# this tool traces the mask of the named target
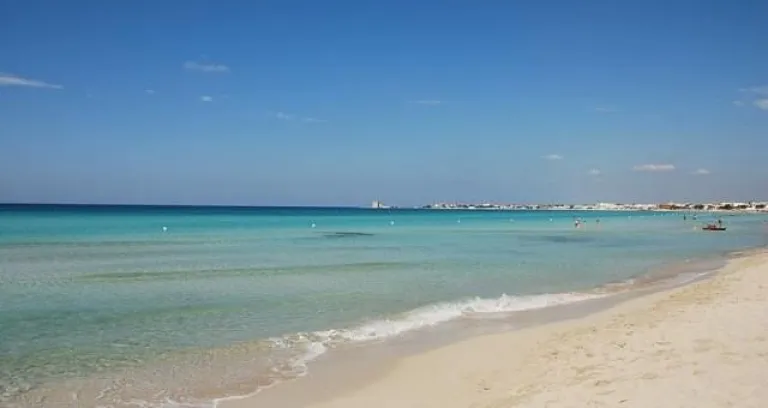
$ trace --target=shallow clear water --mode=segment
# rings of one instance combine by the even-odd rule
[[[712,216],[700,215],[698,221],[683,221],[681,214],[609,212],[473,212],[401,210],[254,208],[0,206],[0,401],[9,400],[41,384],[63,378],[84,378],[116,368],[140,366],[183,350],[225,348],[238,343],[272,339],[271,350],[278,344],[291,349],[297,333],[315,333],[301,338],[302,348],[309,342],[354,341],[398,335],[402,332],[460,317],[467,312],[507,311],[578,300],[579,296],[531,298],[526,296],[586,291],[604,283],[624,280],[669,262],[766,244],[765,216],[745,215],[723,217],[729,230],[719,233],[701,232],[697,227]],[[574,229],[574,216],[585,220],[584,228]]]

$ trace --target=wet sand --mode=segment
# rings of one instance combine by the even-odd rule
[[[761,250],[737,254],[713,277],[687,285],[637,291],[619,298],[578,306],[584,309],[564,314],[551,309],[551,322],[502,333],[479,335],[431,350],[417,350],[407,357],[351,350],[345,359],[337,359],[323,366],[321,361],[304,379],[279,386],[248,398],[220,402],[220,408],[253,408],[266,406],[327,408],[390,407],[600,407],[763,407],[768,397],[768,255]]]

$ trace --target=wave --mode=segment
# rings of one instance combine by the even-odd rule
[[[375,341],[381,341],[462,318],[495,318],[502,317],[506,314],[575,303],[610,296],[604,293],[556,293],[526,296],[517,296],[503,295],[497,298],[483,298],[477,297],[454,302],[443,302],[429,305],[387,318],[373,320],[348,328],[296,333],[266,340],[266,345],[277,359],[272,361],[269,385],[261,387],[246,395],[233,395],[206,401],[195,400],[175,401],[170,399],[152,402],[131,400],[131,405],[149,408],[216,408],[223,401],[246,398],[287,380],[298,378],[308,374],[308,364],[330,350],[343,345]]]
[[[457,302],[438,303],[412,310],[397,317],[380,320],[376,320],[348,329],[319,331],[311,333],[309,337],[319,339],[323,344],[331,346],[343,342],[359,342],[384,339],[412,331],[436,325],[464,317],[476,317],[491,314],[499,314],[526,311],[571,303],[603,297],[603,294],[571,293],[560,293],[525,296],[510,296],[505,294],[497,298],[482,298],[478,297]]]
[[[305,375],[308,371],[307,364],[324,354],[329,350],[345,344],[380,341],[463,318],[498,318],[510,313],[527,311],[568,304],[610,296],[604,293],[573,293],[573,292],[524,296],[511,296],[505,294],[497,298],[483,298],[477,297],[456,302],[447,302],[432,304],[389,318],[373,320],[345,329],[336,329],[299,333],[270,339],[271,347],[282,349],[292,349],[298,352],[287,364],[289,373],[297,377]],[[286,370],[279,370],[285,376]]]

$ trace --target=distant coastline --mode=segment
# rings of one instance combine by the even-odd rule
[[[692,203],[676,203],[672,202],[644,204],[633,203],[629,204],[620,203],[570,204],[508,204],[486,203],[447,203],[443,202],[425,205],[417,208],[428,210],[480,210],[503,211],[534,211],[538,210],[551,211],[662,211],[667,212],[671,211],[694,212],[725,212],[768,213],[768,202],[761,201],[743,202]],[[387,206],[379,201],[373,201],[372,209],[396,209],[399,207]]]
[[[390,206],[376,200],[371,206],[333,206],[291,205],[287,206],[265,205],[173,204],[126,204],[100,203],[96,204],[84,203],[0,203],[0,210],[32,210],[73,209],[117,210],[144,209],[149,210],[198,209],[247,211],[252,210],[379,210],[412,211],[417,210],[489,211],[644,211],[667,212],[718,212],[741,213],[768,213],[768,201],[701,203],[676,203],[632,204],[616,203],[575,204],[509,204],[487,203],[450,203],[442,202],[418,206]]]

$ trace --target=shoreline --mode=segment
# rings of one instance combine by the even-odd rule
[[[381,354],[372,358],[369,352],[360,350],[347,356],[346,360],[318,361],[308,375],[249,396],[218,399],[217,408],[253,408],[264,406],[332,408],[365,406],[370,407],[388,407],[397,399],[398,406],[435,407],[497,406],[483,402],[490,397],[501,398],[487,378],[509,376],[512,385],[518,381],[515,373],[538,363],[530,359],[523,368],[521,356],[503,354],[511,360],[505,364],[500,363],[491,350],[508,348],[510,344],[538,345],[554,335],[566,336],[573,331],[583,333],[586,327],[594,327],[609,321],[616,324],[627,315],[642,317],[643,313],[658,314],[657,305],[691,293],[712,295],[708,298],[717,303],[719,292],[708,292],[707,288],[722,287],[724,282],[747,273],[753,273],[755,267],[768,273],[768,249],[761,247],[725,253],[726,264],[714,270],[705,271],[681,282],[659,281],[603,298],[520,313],[539,315],[526,324],[503,331],[480,333],[402,354]],[[443,398],[444,391],[458,385],[474,375],[485,378],[459,397]],[[764,291],[764,310],[768,312],[768,276],[766,274]],[[454,376],[440,375],[436,378],[430,376],[444,371]],[[573,309],[570,315],[559,313],[566,309]],[[764,355],[768,361],[768,341]],[[591,346],[586,343],[578,346],[582,348]],[[699,302],[685,304],[695,307]],[[586,399],[583,404],[566,406],[586,406]],[[512,403],[502,406],[517,406]]]
[[[536,308],[503,312],[497,312],[498,316],[466,316],[404,332],[397,336],[345,344],[338,348],[334,347],[309,360],[309,371],[294,377],[266,383],[259,377],[243,376],[226,388],[240,391],[221,398],[222,389],[215,378],[206,379],[197,385],[194,399],[185,399],[184,406],[227,408],[240,408],[265,406],[300,407],[320,401],[329,401],[337,396],[386,376],[397,362],[477,338],[514,333],[583,318],[598,314],[639,297],[673,288],[689,286],[692,282],[711,277],[731,258],[740,258],[765,251],[762,247],[718,253],[710,256],[684,259],[643,271],[625,281],[607,282],[591,289],[554,295],[582,294],[600,296]],[[199,357],[189,356],[204,360],[224,359],[215,362],[216,372],[226,375],[233,369],[237,372],[248,366],[240,362],[252,357],[251,353],[260,347],[243,343],[227,349],[200,350]],[[136,370],[129,369],[123,377],[131,378],[148,370],[159,369],[170,375],[175,376],[172,361]],[[77,389],[78,399],[94,393],[93,387],[67,381],[64,389]],[[68,399],[67,392],[44,397],[51,400]],[[135,399],[136,395],[137,388],[130,391]],[[208,376],[217,377],[211,372]]]
[[[486,336],[513,334],[523,330],[534,330],[554,324],[588,318],[593,315],[605,312],[635,299],[687,286],[716,276],[731,260],[744,258],[768,251],[763,246],[722,253],[712,256],[683,260],[641,272],[628,281],[610,282],[585,292],[605,295],[604,296],[572,303],[516,312],[500,319],[461,320],[444,323],[438,327],[405,334],[406,338],[387,339],[385,343],[374,344],[366,343],[356,344],[352,350],[333,350],[313,362],[308,375],[288,381],[246,396],[234,396],[219,399],[216,408],[245,408],[265,406],[302,407],[321,401],[328,401],[357,387],[362,386],[386,375],[398,361]]]

